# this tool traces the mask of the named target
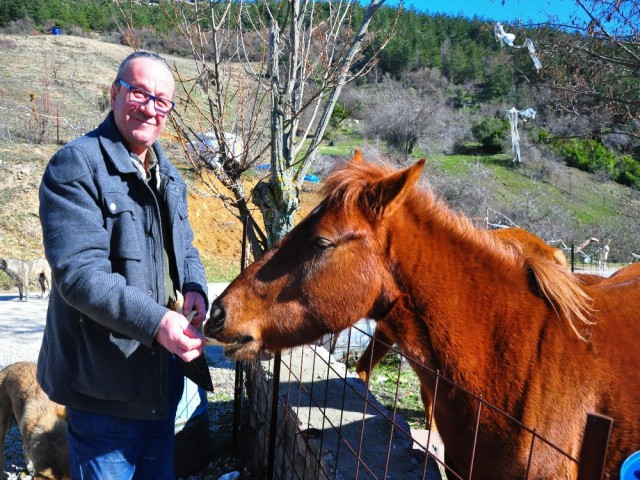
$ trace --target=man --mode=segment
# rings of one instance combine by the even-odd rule
[[[173,479],[174,414],[184,386],[181,360],[188,363],[203,353],[204,341],[198,329],[204,320],[208,305],[205,270],[193,243],[193,234],[187,214],[187,188],[175,167],[170,164],[156,140],[173,108],[174,79],[162,57],[148,52],[136,52],[123,61],[110,91],[111,111],[102,124],[94,131],[66,145],[53,156],[44,174],[40,190],[40,213],[46,257],[51,266],[53,281],[43,341],[38,361],[38,381],[51,399],[68,407],[72,479]],[[184,294],[184,315],[196,311],[191,324],[185,316],[170,309],[177,289]]]

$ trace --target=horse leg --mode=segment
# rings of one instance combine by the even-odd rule
[[[428,390],[425,385],[424,386],[421,381],[420,389],[421,399],[422,400],[425,414],[425,421],[427,429],[437,431],[437,428],[435,422],[435,418],[432,417],[433,412],[433,408]]]
[[[42,298],[46,298],[49,297],[51,290],[51,274],[47,272],[47,269],[43,274],[43,287],[45,290],[45,296]]]
[[[338,333],[333,333],[332,336],[330,348],[329,353],[332,354],[334,353],[340,334],[340,332],[336,332]]]
[[[28,272],[23,272],[23,277],[22,281],[23,285],[22,285],[25,298],[25,301],[29,302],[29,295],[30,291],[29,284],[29,277]],[[28,267],[25,266],[25,267],[28,271]],[[21,294],[21,301],[22,299],[22,292]]]
[[[390,349],[394,342],[384,331],[383,323],[378,323],[371,341],[357,361],[356,366],[356,372],[364,382],[368,384],[372,370],[377,365]]]

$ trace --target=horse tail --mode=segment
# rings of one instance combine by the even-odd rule
[[[526,259],[526,263],[534,274],[539,290],[554,309],[560,318],[566,321],[581,340],[585,341],[589,340],[589,335],[582,334],[577,327],[577,322],[587,326],[597,323],[592,319],[595,313],[592,304],[592,299],[581,287],[579,283],[571,278],[570,274],[557,264],[549,261],[542,261],[538,258],[530,257]]]

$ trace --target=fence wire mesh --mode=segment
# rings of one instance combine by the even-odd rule
[[[332,354],[322,345],[305,346],[287,351],[276,357],[252,363],[239,364],[236,396],[237,406],[237,451],[251,465],[256,479],[382,479],[393,478],[434,480],[444,478],[466,479],[444,464],[444,446],[428,409],[422,424],[410,423],[404,418],[410,408],[405,405],[401,385],[409,363],[431,371],[437,385],[433,403],[438,403],[438,385],[454,384],[426,365],[417,365],[392,345],[387,355],[395,359],[390,364],[397,365],[393,374],[386,370],[386,382],[391,383],[391,391],[381,403],[376,396],[374,384],[367,386],[351,367],[361,350],[363,339],[372,340],[370,326],[359,324],[341,334],[342,342],[328,339],[321,343],[336,347]],[[478,418],[488,412],[502,416],[516,428],[525,430],[531,438],[530,463],[540,445],[544,444],[580,467],[578,459],[559,449],[531,428],[486,402],[480,396],[457,386],[458,394],[471,395],[476,401]],[[605,457],[608,437],[604,443],[599,432],[587,456],[591,460]],[[602,476],[589,467],[589,471],[580,470],[579,480],[598,480]],[[475,453],[473,447],[468,453],[471,458]]]

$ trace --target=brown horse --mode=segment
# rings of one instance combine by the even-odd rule
[[[588,286],[577,281],[565,268],[534,255],[523,255],[436,200],[431,192],[417,188],[424,161],[400,171],[365,163],[358,152],[352,161],[325,180],[323,202],[260,260],[251,265],[215,300],[204,334],[230,344],[225,351],[233,359],[252,359],[263,351],[275,351],[311,342],[324,334],[341,331],[365,317],[386,322],[400,348],[408,356],[429,397],[445,448],[445,464],[463,478],[484,479],[544,479],[576,479],[578,466],[571,460],[483,401],[505,411],[575,459],[579,455],[587,414],[595,411],[615,418],[606,469],[615,478],[624,459],[640,446],[640,384],[637,380],[639,349],[636,335],[640,326],[640,279],[623,275]],[[453,382],[436,382],[435,369]]]

